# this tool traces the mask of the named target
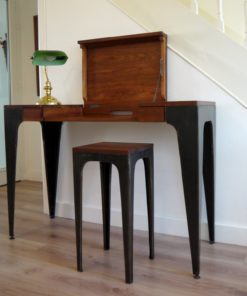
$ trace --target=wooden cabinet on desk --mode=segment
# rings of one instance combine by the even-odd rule
[[[96,39],[90,40],[78,41],[82,50],[82,74],[83,96],[85,106],[84,111],[84,115],[98,114],[114,116],[122,117],[123,121],[125,116],[131,121],[165,121],[165,112],[159,108],[155,108],[155,104],[159,102],[165,102],[166,98],[167,88],[166,84],[167,78],[167,73],[166,69],[167,61],[167,36],[162,32],[151,33]],[[146,103],[154,103],[152,107],[146,106],[142,106]]]

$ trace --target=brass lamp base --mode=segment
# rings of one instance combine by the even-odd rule
[[[39,99],[37,103],[35,104],[38,105],[61,105],[61,103],[55,98],[51,96],[47,96],[47,95]]]
[[[61,105],[61,104],[57,99],[52,96],[51,97],[51,93],[52,87],[47,75],[46,68],[45,66],[45,72],[46,78],[47,80],[44,88],[46,95],[44,97],[40,98],[36,104],[37,105]]]

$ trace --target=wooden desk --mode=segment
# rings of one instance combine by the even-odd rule
[[[190,243],[192,262],[192,268],[194,277],[198,279],[200,271],[199,223],[200,219],[200,211],[199,206],[202,193],[202,184],[204,179],[207,212],[209,231],[209,239],[210,243],[214,243],[214,160],[215,126],[215,104],[211,102],[203,102],[193,101],[169,102],[166,101],[153,104],[152,103],[143,105],[137,111],[130,114],[121,115],[118,113],[111,113],[101,114],[89,112],[81,105],[48,106],[26,105],[6,105],[4,110],[5,126],[6,157],[7,171],[8,206],[9,216],[9,235],[12,240],[14,236],[15,181],[16,173],[16,160],[18,133],[18,127],[24,121],[33,121],[41,123],[43,139],[49,206],[50,217],[54,219],[55,215],[56,193],[60,140],[61,128],[63,122],[117,121],[117,122],[142,121],[150,122],[155,121],[166,122],[174,126],[177,132],[180,155],[184,191]],[[151,117],[152,113],[160,115]]]

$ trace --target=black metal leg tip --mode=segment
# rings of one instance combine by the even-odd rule
[[[51,214],[50,217],[52,219],[56,218],[55,217],[55,214]]]
[[[78,268],[77,271],[79,272],[83,272],[83,269],[82,268]]]
[[[209,241],[210,246],[211,245],[215,244],[215,241]]]
[[[195,274],[193,275],[194,279],[200,279],[200,275],[199,274]]]
[[[13,235],[9,236],[10,241],[11,240],[14,240],[16,238],[14,237],[16,236]]]
[[[150,260],[154,260],[155,256],[154,255],[150,255],[149,258]]]
[[[126,284],[132,284],[133,283],[133,279],[129,280],[126,280]]]

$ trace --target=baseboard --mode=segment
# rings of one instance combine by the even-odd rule
[[[5,185],[6,185],[7,181],[6,183],[6,169],[4,168],[5,169],[0,169],[0,186]]]
[[[4,168],[5,169],[0,169],[0,186],[6,185],[7,184],[7,180],[6,169]],[[16,175],[16,181],[20,181],[20,174],[18,169],[17,168]]]
[[[22,180],[43,181],[42,180],[42,179],[40,171],[31,171],[26,174],[22,176]],[[7,183],[6,173],[6,169],[5,168],[1,168],[3,169],[0,169],[0,186],[6,185]],[[16,181],[19,181],[20,179],[19,172],[17,169],[16,176]]]
[[[217,222],[215,226],[216,238],[216,242],[223,243],[239,245],[243,246],[247,246],[247,227],[244,227],[232,225],[217,224]],[[159,217],[155,216],[155,232],[158,233],[171,235],[184,237],[188,237],[187,223],[186,220],[180,219],[176,219],[164,217]],[[86,206],[83,210],[83,220],[89,222],[98,223],[102,223],[102,209],[90,206]],[[68,203],[57,203],[56,208],[56,215],[62,217],[74,219],[74,206]],[[134,219],[134,228],[140,230],[147,230],[147,219],[146,215],[139,214],[135,214]],[[120,227],[122,224],[121,211],[114,209],[111,212],[111,225]],[[201,223],[201,240],[208,240],[208,234],[207,223]]]
[[[42,182],[42,171],[38,170],[26,170],[24,174],[22,174],[22,179],[24,180],[28,180]]]

